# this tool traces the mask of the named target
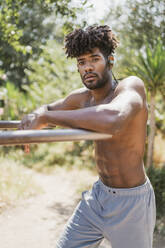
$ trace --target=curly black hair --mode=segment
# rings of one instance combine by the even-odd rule
[[[102,26],[92,25],[94,26],[90,26],[84,30],[82,29],[76,29],[65,37],[65,51],[67,55],[67,57],[71,57],[72,58],[77,57],[87,52],[90,52],[93,48],[98,47],[103,54],[103,55],[108,57],[110,54],[114,53],[115,49],[118,45],[118,41],[112,31],[110,27],[106,25]]]

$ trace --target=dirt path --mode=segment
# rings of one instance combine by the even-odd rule
[[[35,174],[36,181],[44,189],[44,193],[24,201],[15,208],[7,210],[2,214],[0,216],[0,248],[55,248],[55,244],[68,218],[71,214],[81,195],[80,192],[85,189],[85,185],[89,185],[89,181],[91,184],[98,179],[88,171],[81,171],[76,170],[68,171],[67,172],[62,169],[57,171],[54,175],[49,175]],[[111,246],[105,240],[99,248],[107,248]],[[165,245],[161,246],[154,246],[154,248],[164,248]]]

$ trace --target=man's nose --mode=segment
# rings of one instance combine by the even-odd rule
[[[90,72],[94,70],[94,68],[92,64],[90,63],[86,63],[85,68],[85,72]]]

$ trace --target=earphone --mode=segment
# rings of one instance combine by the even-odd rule
[[[110,68],[111,70],[114,64],[114,55],[112,54],[111,53],[108,57],[108,61]]]

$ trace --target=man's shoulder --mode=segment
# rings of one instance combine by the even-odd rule
[[[81,87],[83,88],[79,88],[74,90],[69,94],[72,95],[85,95],[89,94],[90,91],[86,88],[85,87]]]
[[[89,98],[90,94],[89,90],[85,88],[81,88],[77,89],[71,92],[65,99],[65,104],[69,105],[70,106],[74,109],[81,108],[84,104]]]
[[[125,91],[132,91],[136,92],[142,96],[145,97],[145,88],[144,83],[139,77],[135,76],[130,76],[126,78],[119,82],[116,88],[116,92],[117,94],[121,93]]]
[[[130,76],[123,79],[123,80],[119,82],[118,87],[122,87],[126,88],[124,87],[130,88],[134,88],[139,87],[144,88],[144,83],[139,77],[135,76]]]
[[[86,97],[87,99],[90,95],[91,94],[89,90],[85,88],[81,88],[77,89],[71,92],[68,96],[68,98],[76,99],[84,101],[82,100],[86,100]]]

